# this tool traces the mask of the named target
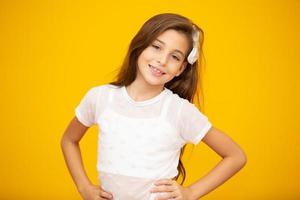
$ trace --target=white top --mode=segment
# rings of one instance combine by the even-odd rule
[[[166,87],[160,94],[150,99],[143,101],[135,101],[129,96],[125,86],[120,87],[109,84],[104,84],[92,88],[87,92],[75,110],[76,116],[81,123],[88,127],[95,125],[99,126],[98,154],[97,167],[101,186],[109,191],[114,191],[114,199],[151,199],[149,188],[155,180],[163,178],[174,178],[178,173],[177,168],[180,154],[180,150],[183,145],[189,142],[194,144],[198,144],[212,126],[207,117],[193,104],[174,93]],[[131,192],[126,186],[126,192],[122,186],[135,185],[135,187],[131,187]]]

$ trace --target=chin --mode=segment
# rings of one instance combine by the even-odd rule
[[[145,77],[144,79],[149,85],[156,86],[164,85],[166,83],[164,81],[160,80],[156,80],[151,77]]]
[[[164,85],[164,83],[156,81],[147,81],[148,84],[152,86],[159,86]]]

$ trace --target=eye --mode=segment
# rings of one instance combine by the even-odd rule
[[[172,57],[178,61],[180,60],[177,56],[173,55]]]
[[[152,47],[156,49],[160,49],[160,47],[158,45],[152,44]]]

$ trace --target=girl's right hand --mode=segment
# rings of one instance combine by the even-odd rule
[[[102,189],[101,186],[91,184],[89,185],[88,185],[79,191],[81,195],[84,200],[113,200],[113,197],[112,193],[109,192]]]

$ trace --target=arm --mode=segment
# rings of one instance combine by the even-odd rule
[[[74,182],[76,185],[78,190],[80,191],[86,186],[91,184],[91,183],[84,169],[80,150],[79,143],[81,139],[84,135],[88,129],[89,128],[80,123],[76,117],[74,117],[71,121],[64,133],[61,140],[61,146],[66,164]]]
[[[70,173],[74,182],[77,187],[77,189],[81,195],[84,200],[93,200],[101,198],[108,199],[112,199],[112,193],[109,192],[102,189],[101,186],[93,185],[89,179],[86,173],[84,168],[80,151],[79,143],[81,139],[87,131],[89,127],[84,126],[76,117],[74,117],[67,128],[61,140],[61,146],[67,166]]]
[[[206,144],[212,149],[219,155],[223,158],[209,173],[196,182],[190,185],[189,188],[191,192],[191,199],[198,199],[202,197],[222,184],[241,169],[245,165],[247,161],[246,155],[244,151],[240,148],[238,144],[234,142],[231,138],[216,128],[212,127],[202,140]]]

